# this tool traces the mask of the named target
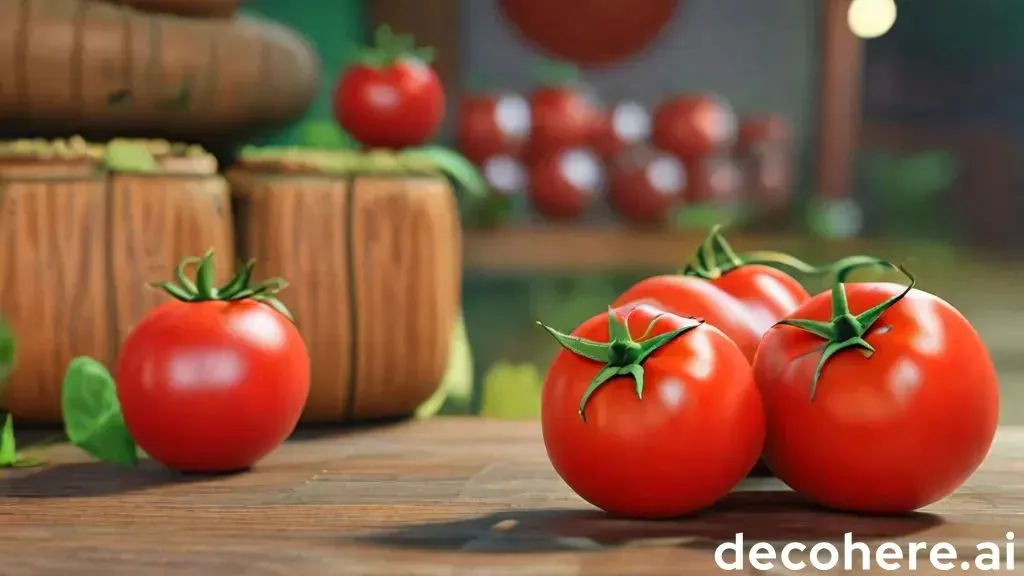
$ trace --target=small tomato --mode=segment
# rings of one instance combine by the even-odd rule
[[[913,276],[909,286],[876,282],[844,283],[845,274],[859,265],[890,264],[873,258],[853,257],[836,267],[839,271],[832,290],[816,295],[765,334],[754,362],[755,378],[762,394],[768,416],[765,460],[779,478],[814,502],[836,509],[860,513],[903,514],[936,502],[954,491],[981,465],[993,441],[999,417],[999,388],[995,369],[980,336],[957,310],[937,296],[916,289]]]
[[[549,369],[542,389],[541,412],[543,439],[551,462],[558,475],[583,499],[613,515],[638,518],[671,518],[702,510],[725,496],[753,467],[763,444],[764,414],[748,363],[736,345],[717,329],[701,321],[683,318],[646,305],[610,310],[589,319],[569,335],[544,327],[562,346]]]
[[[178,268],[181,285],[166,283],[161,286],[176,298],[153,309],[137,324],[124,341],[116,367],[116,389],[126,427],[138,446],[153,459],[178,471],[208,473],[247,469],[280,445],[296,427],[310,390],[310,358],[299,332],[274,296],[275,280],[250,287],[251,262],[231,283],[215,291],[212,287],[212,254],[201,259],[188,259]],[[182,265],[199,260],[195,284],[183,277]]]

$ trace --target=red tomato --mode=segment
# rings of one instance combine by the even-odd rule
[[[763,251],[738,255],[721,232],[721,226],[715,226],[700,246],[693,260],[684,270],[685,275],[703,278],[741,302],[752,315],[761,335],[777,322],[791,313],[811,297],[798,280],[775,267],[780,266],[806,274],[816,274],[820,270],[789,255],[776,252]],[[702,262],[699,256],[703,253],[724,254],[709,262]]]
[[[645,304],[597,315],[580,325],[570,336],[603,343],[615,341],[616,345],[605,350],[607,361],[589,359],[574,352],[565,343],[549,368],[542,392],[541,412],[544,443],[554,469],[577,494],[595,506],[615,515],[640,518],[671,518],[704,509],[726,495],[754,465],[763,444],[764,414],[748,363],[735,344],[713,326],[682,318]],[[642,349],[645,341],[686,329],[642,360],[642,396],[637,391],[637,381],[626,372],[633,353]],[[584,404],[583,419],[580,408],[586,391],[600,372],[608,366],[621,371],[598,387]],[[614,315],[636,346],[610,336],[609,313]]]
[[[613,160],[625,153],[647,141],[650,134],[651,119],[646,107],[634,102],[623,102],[614,106],[610,112],[600,117],[595,131],[593,147],[601,158],[607,160]]]
[[[649,277],[635,284],[618,297],[611,305],[618,307],[634,303],[648,303],[666,311],[681,316],[700,317],[720,330],[734,342],[749,360],[753,360],[761,334],[757,321],[740,301],[703,279],[681,275],[662,275]]]
[[[779,479],[817,503],[837,509],[865,513],[905,513],[928,505],[954,492],[983,461],[993,440],[999,416],[998,381],[989,353],[978,334],[958,311],[937,296],[914,289],[872,321],[860,316],[859,327],[847,323],[831,341],[790,325],[777,325],[765,334],[755,360],[755,375],[769,415],[765,459]],[[849,311],[858,315],[902,293],[905,287],[889,283],[847,283],[837,288],[846,296]],[[835,296],[827,291],[812,298],[788,317],[829,323]],[[828,342],[845,342],[860,335],[875,351],[868,357],[864,347],[853,345],[827,358],[815,387],[815,372]]]
[[[517,157],[524,151],[526,140],[529,134],[531,121],[529,105],[524,98],[517,95],[478,95],[463,97],[460,104],[456,138],[459,151],[474,164],[481,165],[488,158],[499,155]]]
[[[432,139],[441,125],[445,109],[445,94],[439,78],[430,66],[416,59],[399,59],[378,68],[365,65],[352,66],[341,75],[334,96],[334,115],[341,127],[364,146],[372,148],[402,148],[419,146]]]
[[[672,207],[680,201],[686,189],[687,177],[685,168],[679,160],[670,155],[638,150],[621,158],[612,165],[609,178],[609,202],[614,209],[628,221],[641,224],[663,223],[669,217]]]
[[[573,149],[557,153],[535,162],[530,169],[528,190],[531,201],[536,211],[543,216],[553,219],[573,219],[582,216],[593,203],[603,187],[604,176],[602,165],[593,154],[585,150]]]
[[[652,143],[659,148],[683,158],[704,157],[721,152],[732,145],[736,138],[737,122],[735,115],[725,102],[711,96],[682,96],[665,101],[657,107],[653,121]]]
[[[740,199],[743,192],[743,174],[737,165],[727,158],[692,158],[687,160],[686,165],[689,176],[689,185],[686,199],[690,203],[730,204]]]
[[[746,117],[739,121],[737,141],[737,152],[741,154],[748,153],[754,149],[765,144],[781,145],[788,145],[791,140],[791,130],[789,125],[783,118],[773,115]]]
[[[264,303],[250,299],[234,301],[168,302],[153,309],[126,337],[116,367],[117,392],[127,428],[139,447],[156,461],[176,470],[207,473],[247,469],[280,445],[296,427],[310,390],[310,359],[297,327],[285,316]]]
[[[600,121],[600,109],[587,95],[567,87],[547,87],[536,90],[530,95],[531,129],[528,145],[528,154],[531,160],[539,160],[567,149],[588,147]]]

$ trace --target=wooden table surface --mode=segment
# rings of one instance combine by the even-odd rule
[[[442,418],[291,441],[251,472],[233,476],[194,478],[179,477],[149,462],[134,471],[88,462],[71,446],[48,448],[49,467],[0,472],[0,576],[93,575],[233,575],[388,575],[687,575],[722,574],[712,561],[716,543],[744,531],[747,541],[842,541],[844,532],[853,532],[859,541],[948,542],[958,547],[959,558],[973,557],[976,541],[1004,542],[1007,530],[1024,534],[1024,429],[1003,429],[985,466],[957,493],[920,514],[896,518],[866,518],[813,510],[774,481],[759,481],[745,486],[715,510],[682,521],[638,522],[607,518],[573,495],[547,464],[537,423]]]

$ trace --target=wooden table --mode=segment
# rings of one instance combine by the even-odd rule
[[[1003,429],[987,464],[956,494],[923,513],[901,518],[867,518],[829,513],[810,508],[772,480],[748,485],[713,511],[683,521],[637,522],[606,518],[577,498],[561,483],[547,463],[537,423],[443,418],[292,441],[249,474],[209,478],[182,478],[151,464],[129,471],[86,461],[74,448],[59,446],[45,452],[52,464],[44,468],[0,472],[0,576],[94,575],[174,576],[349,575],[371,576],[464,575],[688,575],[721,574],[712,560],[716,543],[743,531],[749,541],[842,541],[844,532],[853,532],[859,541],[949,542],[957,546],[961,559],[973,554],[976,541],[1004,542],[1008,529],[1024,535],[1024,429]]]

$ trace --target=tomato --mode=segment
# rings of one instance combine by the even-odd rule
[[[615,299],[612,306],[617,307],[635,303],[647,303],[680,316],[698,317],[720,330],[734,342],[749,360],[753,360],[761,334],[757,321],[741,302],[704,279],[677,274],[653,276],[636,283]]]
[[[603,167],[596,157],[587,150],[569,149],[537,161],[530,167],[528,191],[533,207],[539,214],[552,219],[574,219],[583,215],[591,206],[603,187],[604,178]]]
[[[757,148],[766,144],[779,145],[788,145],[791,140],[791,128],[784,118],[774,115],[744,117],[739,121],[736,151],[741,154],[746,154]]]
[[[167,290],[179,298],[158,306],[142,319],[124,340],[116,368],[116,388],[126,426],[138,446],[153,459],[175,470],[204,473],[234,471],[249,468],[283,442],[296,427],[310,390],[310,359],[300,334],[290,319],[266,302],[249,298],[229,301],[247,287],[248,272],[241,271],[234,288],[212,294],[204,267],[211,266],[209,255],[200,262],[196,291],[171,285]],[[265,285],[256,288],[269,295]]]
[[[609,204],[628,221],[641,224],[664,223],[670,215],[672,207],[680,202],[686,189],[687,175],[682,163],[673,156],[662,153],[650,153],[646,151],[636,150],[612,163],[609,178]]]
[[[688,158],[686,166],[689,177],[689,186],[686,200],[690,203],[705,204],[729,204],[739,200],[743,191],[743,174],[737,165],[727,158],[715,157]]]
[[[377,44],[371,51],[373,58],[349,68],[339,78],[334,95],[334,116],[344,130],[367,148],[402,148],[419,146],[426,143],[434,137],[441,125],[445,110],[445,93],[439,77],[422,56],[414,53],[400,53],[396,57],[394,48],[398,43],[383,27],[378,31]]]
[[[797,279],[779,268],[783,267],[805,275],[814,275],[820,273],[819,269],[789,255],[771,251],[760,251],[741,255],[736,253],[721,232],[721,226],[714,226],[701,245],[693,262],[684,269],[683,274],[704,279],[741,302],[753,318],[757,326],[759,335],[807,301],[811,296]]]
[[[652,143],[659,148],[683,158],[705,157],[722,152],[734,143],[737,129],[737,121],[732,111],[724,101],[711,96],[684,95],[667,100],[657,107],[653,120]]]
[[[495,156],[508,156],[517,157],[524,151],[526,140],[529,134],[531,122],[529,104],[519,95],[476,95],[463,97],[460,106],[456,132],[457,147],[462,154],[473,163],[480,165],[489,158]]]
[[[649,138],[651,121],[650,114],[644,106],[635,102],[622,102],[613,107],[610,112],[601,116],[598,121],[594,135],[594,141],[592,147],[603,160],[614,160],[645,142]]]
[[[537,89],[529,97],[532,127],[528,143],[528,155],[531,160],[541,160],[567,149],[588,147],[599,124],[600,109],[589,97],[581,92],[565,86],[554,86]]]
[[[837,509],[863,513],[905,513],[928,505],[954,492],[983,461],[994,438],[999,415],[999,391],[996,373],[985,345],[967,320],[951,305],[934,295],[915,289],[913,276],[909,287],[883,282],[843,283],[843,273],[855,265],[843,267],[833,290],[814,296],[782,322],[804,323],[801,327],[783,323],[766,332],[754,362],[755,378],[764,398],[768,419],[765,459],[779,479],[817,503]]]
[[[583,499],[613,515],[638,518],[671,518],[704,509],[726,495],[753,467],[763,445],[764,412],[748,363],[736,345],[717,329],[698,320],[686,319],[647,305],[609,310],[586,321],[568,336],[545,327],[563,346],[550,366],[543,386],[541,408],[543,439],[551,462],[558,475]],[[579,338],[602,344],[589,346]]]

